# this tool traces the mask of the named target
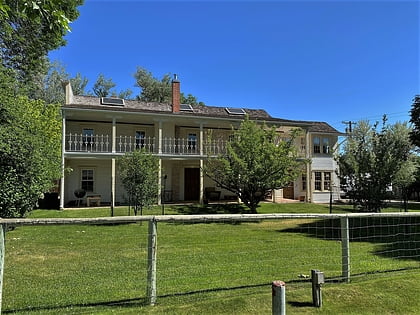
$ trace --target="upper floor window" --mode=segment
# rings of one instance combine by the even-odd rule
[[[145,143],[145,131],[136,131],[135,136],[136,149],[139,149],[144,147]]]
[[[330,143],[329,145],[330,141],[329,138],[323,138],[323,146],[322,153],[326,154],[330,154]]]
[[[194,150],[196,149],[197,141],[197,134],[193,133],[189,133],[188,136],[188,143],[187,143],[189,151],[190,150]]]
[[[315,154],[317,153],[321,153],[320,144],[320,137],[314,137],[313,140],[313,150]]]
[[[87,145],[88,144],[93,144],[94,142],[94,129],[86,128],[85,127],[82,131],[82,138],[83,144]]]

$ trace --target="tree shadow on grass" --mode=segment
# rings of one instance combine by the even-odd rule
[[[243,205],[234,203],[236,204],[218,204],[196,205],[191,205],[173,206],[172,209],[176,211],[180,214],[190,215],[209,214],[235,214],[250,213]]]
[[[383,244],[373,253],[379,256],[403,260],[413,260],[420,261],[420,217],[361,217],[359,218],[349,218],[349,232],[350,242],[367,242],[377,244]],[[316,220],[312,222],[300,224],[296,227],[279,230],[281,232],[305,234],[311,237],[332,241],[341,241],[341,228],[339,219],[326,219],[324,220]]]

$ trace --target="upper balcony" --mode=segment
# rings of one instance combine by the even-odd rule
[[[131,136],[125,136],[121,135],[116,137],[115,146],[115,152],[113,152],[112,136],[108,135],[94,135],[72,134],[66,134],[65,141],[65,152],[91,153],[124,153],[133,151],[143,149],[147,152],[155,154],[181,156],[202,155],[213,156],[226,153],[226,140],[205,140],[201,147],[199,139],[185,138],[177,138],[165,137],[161,139],[160,148],[158,139],[154,137],[144,137],[138,138]]]

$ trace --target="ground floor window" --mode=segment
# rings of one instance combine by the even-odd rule
[[[94,190],[94,170],[92,169],[82,169],[81,172],[81,188],[87,192],[93,192]]]
[[[314,190],[317,191],[330,191],[331,187],[331,172],[327,172],[315,171],[314,174]]]

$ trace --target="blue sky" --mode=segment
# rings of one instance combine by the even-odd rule
[[[420,48],[420,1],[326,1],[193,1],[121,1],[87,0],[80,8],[80,16],[71,26],[73,31],[66,36],[67,45],[50,53],[50,59],[61,61],[72,76],[79,72],[88,78],[90,89],[100,72],[117,84],[116,90],[132,89],[135,96],[141,92],[135,85],[133,74],[138,66],[145,67],[159,79],[166,73],[178,73],[182,92],[193,95],[208,105],[265,109],[274,117],[298,120],[326,121],[339,130],[344,132],[342,121],[366,119],[373,121],[380,120],[383,114],[388,114],[390,122],[408,120],[413,96],[420,93]]]

